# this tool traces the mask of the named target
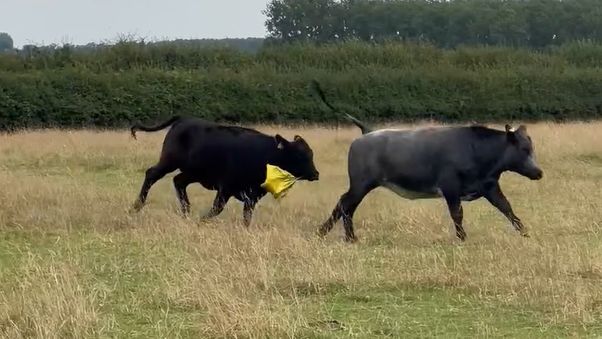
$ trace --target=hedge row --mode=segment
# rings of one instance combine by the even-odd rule
[[[98,73],[147,69],[176,70],[198,70],[221,69],[243,70],[252,67],[265,67],[274,71],[285,70],[302,70],[309,67],[335,71],[340,71],[359,66],[376,65],[384,67],[405,68],[413,68],[417,66],[439,66],[467,68],[515,67],[519,66],[536,67],[561,67],[566,66],[589,67],[602,67],[602,45],[584,41],[568,43],[560,46],[553,46],[540,51],[500,47],[462,47],[450,50],[435,47],[429,44],[397,43],[393,42],[378,44],[359,42],[336,43],[317,46],[317,45],[305,43],[281,45],[266,45],[254,54],[231,48],[211,48],[179,42],[148,43],[131,41],[126,41],[111,45],[87,46],[55,46],[33,47],[10,53],[0,53],[0,72],[25,72],[39,70],[78,69]]]
[[[226,66],[195,69],[177,68],[173,70],[149,67],[133,68],[121,71],[100,71],[84,67],[68,67],[22,71],[0,71],[0,130],[37,127],[126,127],[134,121],[155,122],[175,114],[197,116],[216,121],[285,123],[306,122],[331,123],[342,121],[340,112],[331,112],[312,95],[308,85],[313,78],[320,81],[330,101],[342,111],[349,112],[367,120],[416,120],[429,119],[448,121],[567,120],[600,118],[602,110],[602,68],[568,63],[560,57],[521,51],[511,54],[507,50],[471,49],[449,53],[426,48],[404,49],[382,46],[363,49],[358,46],[309,48],[323,58],[314,55],[283,57],[291,48],[279,54],[277,49],[261,52],[271,62],[247,62],[243,68]],[[358,50],[369,54],[362,57]],[[421,60],[417,55],[429,56]],[[381,57],[373,58],[379,52]]]

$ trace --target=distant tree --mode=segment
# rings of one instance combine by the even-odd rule
[[[3,52],[13,50],[14,46],[12,37],[9,34],[4,32],[0,32],[0,52]]]
[[[382,0],[270,0],[264,13],[267,18],[266,25],[271,43],[282,42],[313,41],[318,43],[345,40],[381,41],[390,40],[428,41],[440,47],[452,48],[461,45],[495,45],[526,46],[538,48],[579,40],[602,41],[602,1],[597,0]]]
[[[331,0],[272,0],[264,12],[267,17],[266,26],[271,37],[287,42],[290,41],[317,41],[322,42],[339,39],[344,34],[345,28],[345,21],[344,12],[342,12],[342,5]]]

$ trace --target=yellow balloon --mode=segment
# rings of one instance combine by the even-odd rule
[[[263,188],[274,196],[275,199],[278,199],[282,197],[287,193],[297,180],[293,175],[286,171],[276,166],[268,164],[267,165],[266,181],[260,186]]]

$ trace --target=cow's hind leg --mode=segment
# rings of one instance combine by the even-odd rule
[[[466,233],[463,227],[463,210],[460,197],[451,194],[445,195],[444,192],[444,196],[447,203],[450,215],[454,223],[456,235],[461,241],[465,241],[466,237]]]
[[[447,204],[450,215],[454,223],[456,235],[461,241],[465,241],[466,237],[466,233],[463,227],[463,209],[461,203],[461,197],[460,180],[454,172],[443,172],[439,179],[441,192]]]
[[[187,193],[187,186],[192,183],[195,182],[194,178],[189,175],[185,173],[180,173],[173,178],[173,182],[183,215],[188,215],[190,211],[190,202]]]
[[[341,198],[340,198],[327,221],[323,223],[320,227],[318,231],[318,235],[323,237],[324,236],[330,232],[334,226],[334,225],[342,216],[342,207],[341,209],[342,202],[345,197],[348,193],[347,191]]]
[[[365,189],[358,192],[350,192],[344,200],[341,208],[343,221],[345,232],[345,241],[350,242],[354,242],[356,239],[353,228],[353,216],[357,208],[363,199],[366,195],[371,189]]]
[[[343,218],[345,233],[345,241],[350,242],[354,242],[356,239],[353,228],[353,216],[357,208],[363,199],[375,186],[367,186],[357,189],[352,188],[341,196],[329,219],[321,226],[318,232],[319,236],[324,236],[332,229],[334,225],[339,219]]]
[[[224,208],[231,196],[232,195],[222,190],[218,190],[212,206],[208,213],[201,217],[202,220],[206,220],[215,217],[221,213],[224,209]]]
[[[139,194],[138,198],[133,207],[134,211],[139,211],[143,207],[145,203],[150,189],[156,182],[162,178],[167,174],[175,170],[176,169],[172,167],[164,164],[160,163],[146,170],[144,181]]]

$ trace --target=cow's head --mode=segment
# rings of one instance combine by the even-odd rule
[[[522,125],[516,130],[506,124],[506,136],[509,144],[504,155],[504,159],[505,167],[512,171],[524,176],[532,180],[540,180],[543,176],[543,172],[536,163],[532,142],[530,137],[527,133],[526,126]]]
[[[293,141],[291,143],[279,134],[275,136],[276,146],[278,150],[278,166],[289,172],[296,177],[303,180],[315,181],[319,179],[319,173],[316,168],[313,161],[313,151],[304,139],[296,134]]]

